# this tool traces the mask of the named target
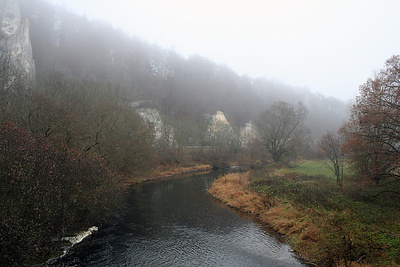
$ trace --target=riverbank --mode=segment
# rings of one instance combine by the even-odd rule
[[[262,171],[229,174],[216,180],[209,191],[212,196],[224,202],[230,206],[259,216],[261,220],[270,226],[277,232],[286,236],[293,249],[302,257],[308,260],[312,265],[323,266],[399,266],[400,260],[399,211],[397,206],[389,206],[383,207],[372,201],[364,201],[357,197],[353,187],[349,186],[339,191],[332,179],[320,176],[311,176],[295,174],[278,174],[274,172],[264,170]]]
[[[126,177],[122,186],[124,189],[124,191],[131,185],[155,180],[172,176],[177,175],[184,174],[199,173],[209,171],[212,169],[212,165],[198,164],[200,165],[184,166],[177,166],[167,165],[159,166],[153,171],[151,176],[140,176],[134,179],[130,179]],[[49,264],[55,261],[59,258],[64,256],[69,249],[74,245],[81,242],[82,240],[98,230],[98,227],[92,227],[85,231],[78,231],[70,237],[64,237],[59,240],[53,242],[53,248],[51,252],[46,256],[32,262],[27,262],[27,264],[36,264],[45,262]]]
[[[150,174],[146,174],[134,177],[135,178],[127,178],[125,182],[129,185],[141,183],[151,181],[176,175],[189,174],[194,173],[198,173],[212,170],[212,166],[208,164],[199,164],[197,165],[160,165],[155,168]]]
[[[71,265],[82,266],[180,266],[184,265],[199,266],[303,266],[289,251],[289,246],[275,235],[268,233],[264,227],[248,216],[239,216],[216,201],[211,201],[209,195],[205,193],[213,181],[222,174],[230,171],[214,170],[206,173],[180,176],[141,184],[132,188],[128,206],[121,220],[109,227],[104,227],[100,232],[73,249],[64,257],[50,266],[67,266]]]

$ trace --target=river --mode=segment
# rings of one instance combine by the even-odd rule
[[[282,238],[272,231],[253,216],[236,211],[211,198],[206,191],[213,181],[222,172],[212,172],[207,174],[193,175],[179,178],[161,180],[136,186],[129,201],[129,207],[124,216],[117,224],[101,229],[97,233],[71,248],[65,256],[53,262],[50,266],[304,266],[290,250],[289,246],[283,242]]]

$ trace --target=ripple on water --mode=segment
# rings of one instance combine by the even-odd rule
[[[250,217],[233,210],[210,198],[208,194],[203,193],[217,175],[213,174],[192,176],[184,179],[166,181],[143,185],[133,192],[131,207],[127,213],[126,218],[114,226],[104,229],[100,229],[98,233],[75,247],[62,259],[51,266],[303,266],[289,251],[290,247],[282,243],[276,235],[272,234],[261,224]]]

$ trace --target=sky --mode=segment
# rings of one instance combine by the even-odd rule
[[[392,56],[400,54],[400,0],[230,0],[66,0],[49,0],[89,19],[100,19],[108,22],[132,36],[136,36],[152,44],[156,44],[164,48],[173,49],[185,57],[196,54],[206,57],[218,64],[224,64],[240,75],[247,75],[254,78],[264,77],[297,87],[339,98],[346,101],[353,99],[358,95],[358,88],[383,67],[386,60]]]

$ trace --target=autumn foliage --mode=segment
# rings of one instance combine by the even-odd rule
[[[385,66],[375,77],[368,80],[364,85],[360,86],[360,95],[357,99],[351,111],[351,118],[349,122],[345,124],[340,132],[345,136],[346,141],[343,146],[343,151],[348,154],[350,160],[356,167],[360,178],[365,182],[372,182],[377,184],[389,181],[395,186],[400,180],[400,87],[400,56],[394,56],[386,62]],[[395,188],[392,185],[389,191]]]
[[[55,241],[60,239],[63,235],[95,224],[99,225],[112,216],[118,211],[121,203],[122,189],[120,182],[121,177],[108,167],[105,161],[96,155],[85,152],[79,152],[67,148],[63,149],[56,149],[46,140],[42,138],[35,138],[12,123],[0,123],[0,245],[1,257],[0,264],[5,266],[46,259],[54,251],[54,247],[60,246]]]

